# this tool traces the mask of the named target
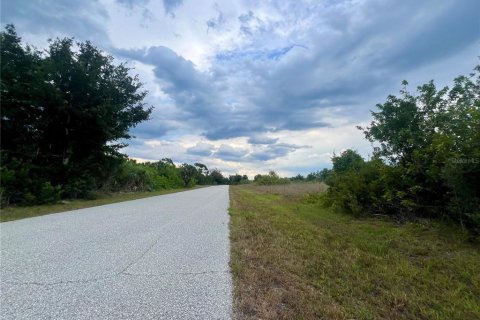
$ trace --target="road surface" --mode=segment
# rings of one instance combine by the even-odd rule
[[[2,319],[230,319],[232,311],[232,287],[229,269],[228,186],[216,186],[195,190],[32,218],[0,224],[1,240],[1,261],[0,265],[1,287],[0,313]]]

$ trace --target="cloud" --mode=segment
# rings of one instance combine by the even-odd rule
[[[208,143],[200,142],[194,146],[187,149],[187,153],[194,155],[201,156],[210,156],[212,153],[214,149],[214,145]]]
[[[216,17],[211,18],[206,22],[207,28],[207,33],[210,29],[214,30],[218,30],[222,28],[225,25],[226,21],[225,17],[222,11],[219,9],[217,3],[215,6],[217,13]]]
[[[215,157],[228,161],[243,161],[248,152],[248,150],[242,148],[236,147],[231,146],[226,144],[222,144],[216,152],[214,153]]]
[[[82,1],[60,0],[53,1],[31,0],[8,0],[2,1],[1,16],[2,23],[12,23],[17,27],[19,34],[29,33],[44,36],[37,43],[42,43],[48,39],[56,36],[63,37],[65,36],[74,37],[81,41],[90,40],[98,44],[109,44],[109,39],[104,22],[109,18],[107,11],[102,4],[96,1]]]
[[[148,4],[150,0],[116,0],[116,2],[130,9],[132,9],[137,6],[144,6]]]
[[[246,35],[252,35],[253,31],[252,29],[255,22],[259,25],[262,21],[256,17],[255,18],[254,12],[250,10],[246,13],[244,13],[239,16],[238,19],[241,23],[240,28],[241,33],[242,33]]]
[[[302,45],[296,44],[292,44],[282,47],[275,48],[269,49],[261,49],[249,48],[244,51],[240,51],[236,50],[221,52],[216,55],[216,59],[222,61],[234,61],[239,59],[260,60],[266,59],[273,60],[278,60],[285,55],[294,48],[302,48],[308,51],[308,48]]]
[[[473,0],[466,0],[461,3],[448,1],[437,6],[433,7],[432,2],[422,3],[416,13],[410,13],[408,20],[409,24],[405,25],[403,34],[396,34],[395,40],[391,38],[384,42],[383,53],[374,55],[373,68],[388,67],[396,71],[412,69],[424,64],[447,57],[478,41],[479,37],[479,25],[478,21],[480,9],[480,2]],[[400,6],[402,12],[406,13],[410,10],[412,2],[408,2]],[[415,23],[421,24],[420,29]]]
[[[265,135],[259,135],[261,134],[257,135],[256,135],[249,137],[248,142],[248,143],[253,144],[273,144],[277,142],[278,140],[278,138],[272,138]]]
[[[154,118],[146,122],[140,124],[132,130],[133,135],[138,138],[144,139],[148,139],[161,137],[165,135],[169,132],[173,130],[178,129],[178,125],[177,125],[172,121],[168,121],[160,118]]]
[[[293,144],[281,143],[276,144],[272,144],[264,146],[260,149],[249,154],[249,159],[253,161],[266,161],[275,159],[283,157],[299,149],[308,148],[311,147],[306,145],[302,146]]]
[[[281,172],[305,173],[316,166],[324,166],[330,162],[329,154],[333,149],[360,145],[364,139],[356,130],[346,130],[370,119],[370,111],[389,94],[397,92],[402,79],[412,80],[412,87],[434,78],[444,86],[456,75],[468,73],[478,61],[478,17],[480,2],[473,0],[416,1],[374,0],[346,1],[217,1],[215,5],[200,6],[193,1],[172,0],[154,1],[147,0],[83,1],[6,0],[2,2],[1,21],[16,23],[20,35],[27,34],[27,39],[45,39],[57,36],[73,36],[80,40],[89,39],[117,57],[127,59],[150,91],[147,102],[155,107],[150,121],[142,123],[132,131],[137,138],[126,151],[140,158],[156,158],[168,155],[182,162],[204,157],[212,165],[224,168],[230,172],[259,170],[264,162]],[[163,12],[174,19],[152,17],[152,13]],[[147,145],[146,141],[163,141],[161,145]],[[118,10],[119,5],[130,10]]]
[[[399,10],[391,10],[393,2],[386,3],[374,1],[367,4],[360,2],[348,6],[343,3],[330,5],[322,10],[299,6],[276,8],[285,19],[261,18],[251,10],[239,16],[238,33],[243,34],[247,33],[250,40],[236,48],[216,52],[211,68],[205,72],[198,70],[194,64],[169,48],[160,46],[153,46],[129,56],[154,65],[154,73],[164,92],[174,100],[177,107],[185,112],[181,120],[202,131],[204,136],[213,140],[245,136],[250,137],[272,131],[327,127],[332,126],[332,118],[350,118],[351,123],[360,114],[365,119],[377,101],[372,98],[372,93],[382,92],[385,97],[388,89],[401,81],[393,76],[401,68],[408,69],[452,54],[476,40],[473,32],[463,32],[455,46],[449,49],[438,46],[446,36],[446,27],[451,35],[465,29],[457,15],[449,15],[450,11],[465,13],[470,7],[449,2],[432,11],[432,3],[418,5],[417,14],[411,12],[412,3],[397,5]],[[306,16],[304,23],[310,26],[306,37],[298,34],[298,16]],[[285,29],[286,35],[271,34],[275,27]],[[211,27],[216,26],[223,14],[217,7],[218,15]],[[276,43],[269,40],[262,43],[266,33],[269,38],[277,38]],[[444,30],[443,34],[436,34],[435,30]],[[401,22],[403,31],[399,32],[398,27]],[[432,46],[420,44],[428,41]],[[409,41],[413,37],[419,41]],[[427,16],[431,10],[432,16]]]
[[[162,90],[169,95],[176,101],[178,106],[186,110],[201,108],[208,104],[208,94],[212,89],[207,78],[195,69],[194,64],[190,61],[183,58],[169,48],[162,46],[154,46],[146,49],[128,50],[117,49],[115,53],[127,58],[137,60],[154,66],[153,72],[157,80],[162,86]]]
[[[183,0],[163,0],[164,9],[165,11],[165,15],[170,15],[173,19],[175,16],[175,10],[183,4]]]

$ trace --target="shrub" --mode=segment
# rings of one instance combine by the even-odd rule
[[[357,215],[380,212],[384,206],[382,196],[385,190],[381,180],[382,171],[384,167],[383,163],[379,160],[364,162],[359,166],[346,169],[342,167],[342,171],[338,172],[334,170],[327,180],[329,187],[327,190],[327,204],[337,209]]]
[[[41,185],[37,199],[37,203],[43,204],[50,203],[55,203],[60,200],[61,196],[62,190],[61,186],[54,186],[49,182],[45,182]]]

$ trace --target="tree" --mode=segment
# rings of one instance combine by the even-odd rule
[[[348,149],[344,151],[338,156],[334,155],[332,159],[333,167],[333,171],[337,172],[343,172],[351,170],[358,170],[364,163],[363,158],[354,150]]]
[[[148,119],[152,109],[144,106],[143,100],[147,93],[141,90],[142,85],[136,76],[130,76],[130,69],[123,64],[114,64],[112,57],[105,54],[88,42],[74,44],[73,40],[68,38],[50,41],[48,50],[42,54],[22,44],[12,25],[8,25],[1,35],[1,51],[2,135],[1,139],[2,159],[2,171],[18,173],[28,169],[27,177],[35,183],[23,187],[21,191],[14,185],[4,185],[5,193],[13,201],[21,201],[28,193],[32,194],[39,193],[39,186],[47,182],[55,186],[62,186],[65,197],[78,195],[98,185],[108,174],[112,167],[119,165],[122,156],[119,151],[126,144],[118,142],[130,138],[129,130],[139,123]]]
[[[480,66],[477,66],[469,77],[463,76],[457,77],[452,88],[446,87],[438,90],[432,81],[419,87],[416,95],[406,90],[407,81],[403,81],[404,89],[400,91],[400,97],[389,96],[385,103],[376,105],[379,111],[372,113],[373,119],[369,127],[362,128],[367,139],[379,145],[374,154],[387,161],[394,169],[396,180],[402,181],[403,187],[395,192],[389,192],[397,197],[402,207],[423,216],[447,216],[458,221],[464,226],[480,229],[480,190],[478,182],[480,177]]]
[[[195,185],[196,184],[196,180],[195,179],[198,173],[196,168],[192,165],[185,163],[180,166],[180,175],[185,187],[191,187]]]
[[[297,175],[291,178],[290,179],[290,180],[295,181],[296,181],[300,182],[305,180],[305,177],[302,175],[301,174],[297,174]]]
[[[247,175],[244,175],[237,174],[233,175],[230,175],[228,179],[228,184],[233,185],[245,184],[249,183],[249,180]]]
[[[213,184],[213,180],[210,176],[210,173],[206,165],[205,165],[201,163],[195,163],[194,165],[197,171],[196,182],[201,185],[206,185]]]
[[[228,184],[228,179],[224,177],[222,173],[217,169],[213,169],[210,173],[210,178],[212,179],[212,183],[215,184],[219,185]]]

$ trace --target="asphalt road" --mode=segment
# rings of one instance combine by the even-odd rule
[[[0,313],[2,319],[231,319],[232,310],[232,284],[229,269],[228,186],[216,186],[195,190],[32,218],[0,224],[1,240],[1,260],[0,265],[1,287]]]

